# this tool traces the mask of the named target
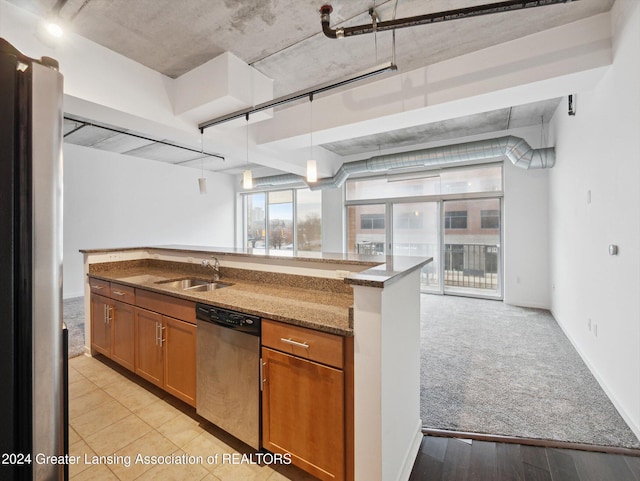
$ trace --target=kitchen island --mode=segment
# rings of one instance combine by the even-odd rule
[[[311,258],[256,255],[243,250],[185,246],[160,246],[119,249],[100,249],[84,250],[86,275],[86,313],[91,311],[89,278],[113,282],[153,295],[168,295],[182,302],[199,302],[329,334],[343,337],[345,341],[346,416],[346,446],[344,474],[334,479],[379,480],[407,479],[421,439],[421,423],[419,415],[419,282],[420,268],[432,260],[428,258],[369,257],[335,254],[325,254]],[[202,266],[203,260],[211,261],[213,256],[219,261],[221,280],[231,286],[209,291],[189,291],[171,285],[171,280],[187,277],[207,279],[213,274],[210,268]],[[91,319],[88,313],[85,325],[87,345],[91,336]]]

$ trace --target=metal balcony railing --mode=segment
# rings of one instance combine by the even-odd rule
[[[470,288],[496,290],[498,286],[498,245],[458,244],[445,244],[444,275],[444,282],[445,286],[463,287]]]

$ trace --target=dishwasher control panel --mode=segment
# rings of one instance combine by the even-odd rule
[[[200,303],[196,303],[196,316],[198,320],[213,323],[243,332],[259,336],[261,331],[261,320],[259,317],[221,308]]]

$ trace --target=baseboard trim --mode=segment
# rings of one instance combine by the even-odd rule
[[[422,421],[419,419],[416,428],[416,433],[403,462],[403,466],[400,474],[398,480],[401,481],[408,481],[410,478],[421,444],[423,438],[422,427]]]
[[[460,438],[471,439],[481,441],[509,443],[554,448],[571,449],[612,454],[620,454],[629,456],[640,457],[640,449],[627,448],[621,447],[595,445],[579,443],[540,439],[488,434],[446,430],[423,427],[421,432],[425,435],[441,437]]]
[[[570,332],[558,318],[552,309],[550,312],[558,325],[596,380],[610,401],[637,438],[640,439],[640,428],[627,413],[610,388],[608,384],[595,367],[590,361],[588,357],[583,351],[580,345],[573,337]]]

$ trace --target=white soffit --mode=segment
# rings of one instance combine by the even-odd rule
[[[273,99],[273,81],[229,52],[227,52],[167,83],[175,115],[181,116],[190,121],[197,123],[226,114],[228,112],[250,107]],[[265,120],[272,117],[272,109],[252,115],[251,121]]]

